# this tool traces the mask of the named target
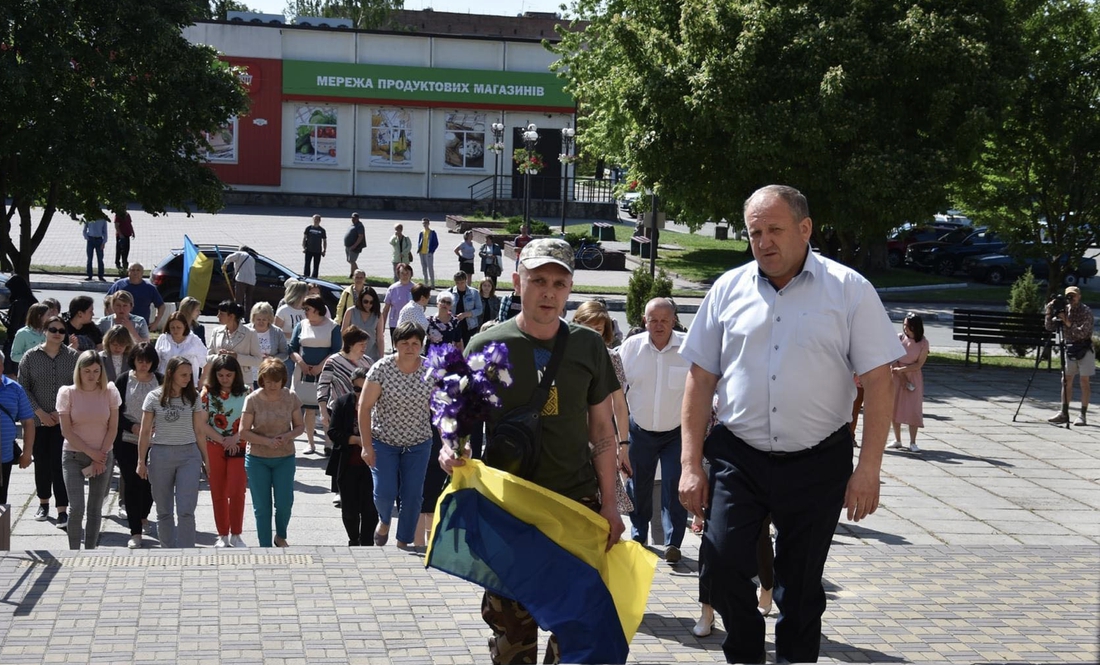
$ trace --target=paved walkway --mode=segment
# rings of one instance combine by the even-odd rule
[[[839,525],[825,578],[830,605],[824,619],[824,662],[1097,662],[1096,619],[1100,612],[1100,432],[1097,426],[1064,430],[1044,423],[1057,399],[1057,376],[1040,372],[1016,423],[1011,420],[1029,373],[988,368],[978,371],[932,366],[926,370],[926,429],[921,432],[922,455],[889,451],[884,462],[882,508],[866,522]],[[126,551],[126,530],[116,516],[108,517],[99,551],[69,553],[64,534],[49,523],[33,522],[33,473],[15,470],[11,483],[15,517],[12,553],[0,558],[0,664],[51,661],[131,663],[302,663],[487,663],[477,588],[421,566],[421,558],[389,548],[348,548],[337,510],[332,507],[320,458],[300,455],[289,550],[214,550],[209,498],[202,494],[198,511],[200,549]],[[681,565],[659,567],[643,624],[632,645],[631,662],[721,661],[722,631],[700,640],[688,632],[695,621],[698,538],[688,533]],[[249,509],[244,539],[256,542]],[[117,498],[112,490],[106,505],[113,516]]]

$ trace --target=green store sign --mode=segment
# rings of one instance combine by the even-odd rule
[[[319,97],[464,104],[500,107],[549,107],[572,109],[575,101],[563,89],[564,81],[549,73],[432,68],[283,60],[283,94],[301,97]]]

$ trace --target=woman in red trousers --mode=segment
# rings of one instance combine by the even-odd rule
[[[241,537],[247,484],[245,465],[245,447],[240,440],[239,429],[245,398],[249,392],[245,385],[241,366],[233,356],[222,354],[214,359],[206,376],[201,396],[202,408],[207,412],[211,428],[219,435],[217,439],[207,438],[207,445],[209,464],[208,474],[218,539],[214,547],[245,547]]]

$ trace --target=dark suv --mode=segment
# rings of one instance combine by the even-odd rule
[[[342,288],[338,285],[327,281],[305,277],[265,256],[256,255],[256,285],[254,293],[255,302],[267,301],[274,309],[283,297],[286,280],[291,277],[316,285],[329,310],[329,315],[334,317]],[[198,245],[198,249],[214,261],[214,269],[208,294],[205,300],[203,314],[216,315],[218,302],[232,298],[231,290],[222,271],[222,258],[236,251],[239,247],[220,245]],[[163,260],[151,273],[151,282],[157,287],[166,302],[179,302],[183,264],[183,249],[173,249],[172,255]]]
[[[923,225],[903,229],[893,234],[887,241],[887,262],[889,267],[894,268],[901,267],[904,263],[907,248],[914,243],[938,240],[945,235],[958,228],[957,226]]]
[[[906,263],[919,268],[933,270],[941,275],[948,276],[954,275],[961,267],[964,259],[968,257],[1000,253],[1006,248],[1007,242],[995,233],[984,227],[976,229],[958,229],[933,242],[911,244],[906,253]]]

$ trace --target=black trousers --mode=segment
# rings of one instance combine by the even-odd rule
[[[305,252],[305,263],[303,276],[308,277],[317,278],[322,255],[318,253]],[[311,262],[312,264],[312,273],[311,270]]]
[[[370,546],[374,545],[373,530],[378,521],[378,515],[373,496],[373,479],[370,466],[351,465],[345,461],[342,466],[339,482],[342,518],[351,546],[361,545]],[[348,454],[353,454],[360,449],[353,446]]]
[[[36,491],[38,498],[42,501],[48,501],[52,495],[58,508],[68,508],[68,497],[62,472],[62,454],[63,438],[60,426],[45,426],[37,425],[35,442],[32,454],[34,463]]]
[[[138,459],[138,445],[134,443],[118,440],[114,447],[115,459],[123,480],[124,492],[123,503],[127,510],[127,519],[131,535],[138,535],[142,533],[143,522],[150,514],[153,503],[150,483],[136,474],[136,470]]]
[[[766,591],[771,591],[774,586],[774,552],[770,534],[771,515],[764,518],[757,542],[757,552],[758,576],[761,588]],[[711,605],[711,584],[709,576],[709,563],[700,556],[699,585],[699,603]]]
[[[126,270],[129,266],[129,256],[131,240],[130,237],[122,236],[116,236],[116,251],[115,264],[117,269]]]
[[[0,504],[8,504],[8,490],[10,479],[10,475],[13,464],[17,463],[17,458],[12,462],[4,463],[0,463]]]
[[[711,602],[728,630],[723,649],[728,663],[759,663],[765,652],[765,621],[758,611],[753,577],[758,573],[758,544],[763,522],[770,513],[777,531],[774,565],[774,600],[779,610],[775,639],[777,659],[793,662],[816,662],[820,648],[822,616],[827,602],[821,579],[852,469],[853,440],[847,423],[815,447],[805,452],[786,456],[770,454],[751,447],[721,426],[715,427],[705,444],[704,454],[711,460],[711,497],[706,533],[701,546],[701,556],[707,563]]]

